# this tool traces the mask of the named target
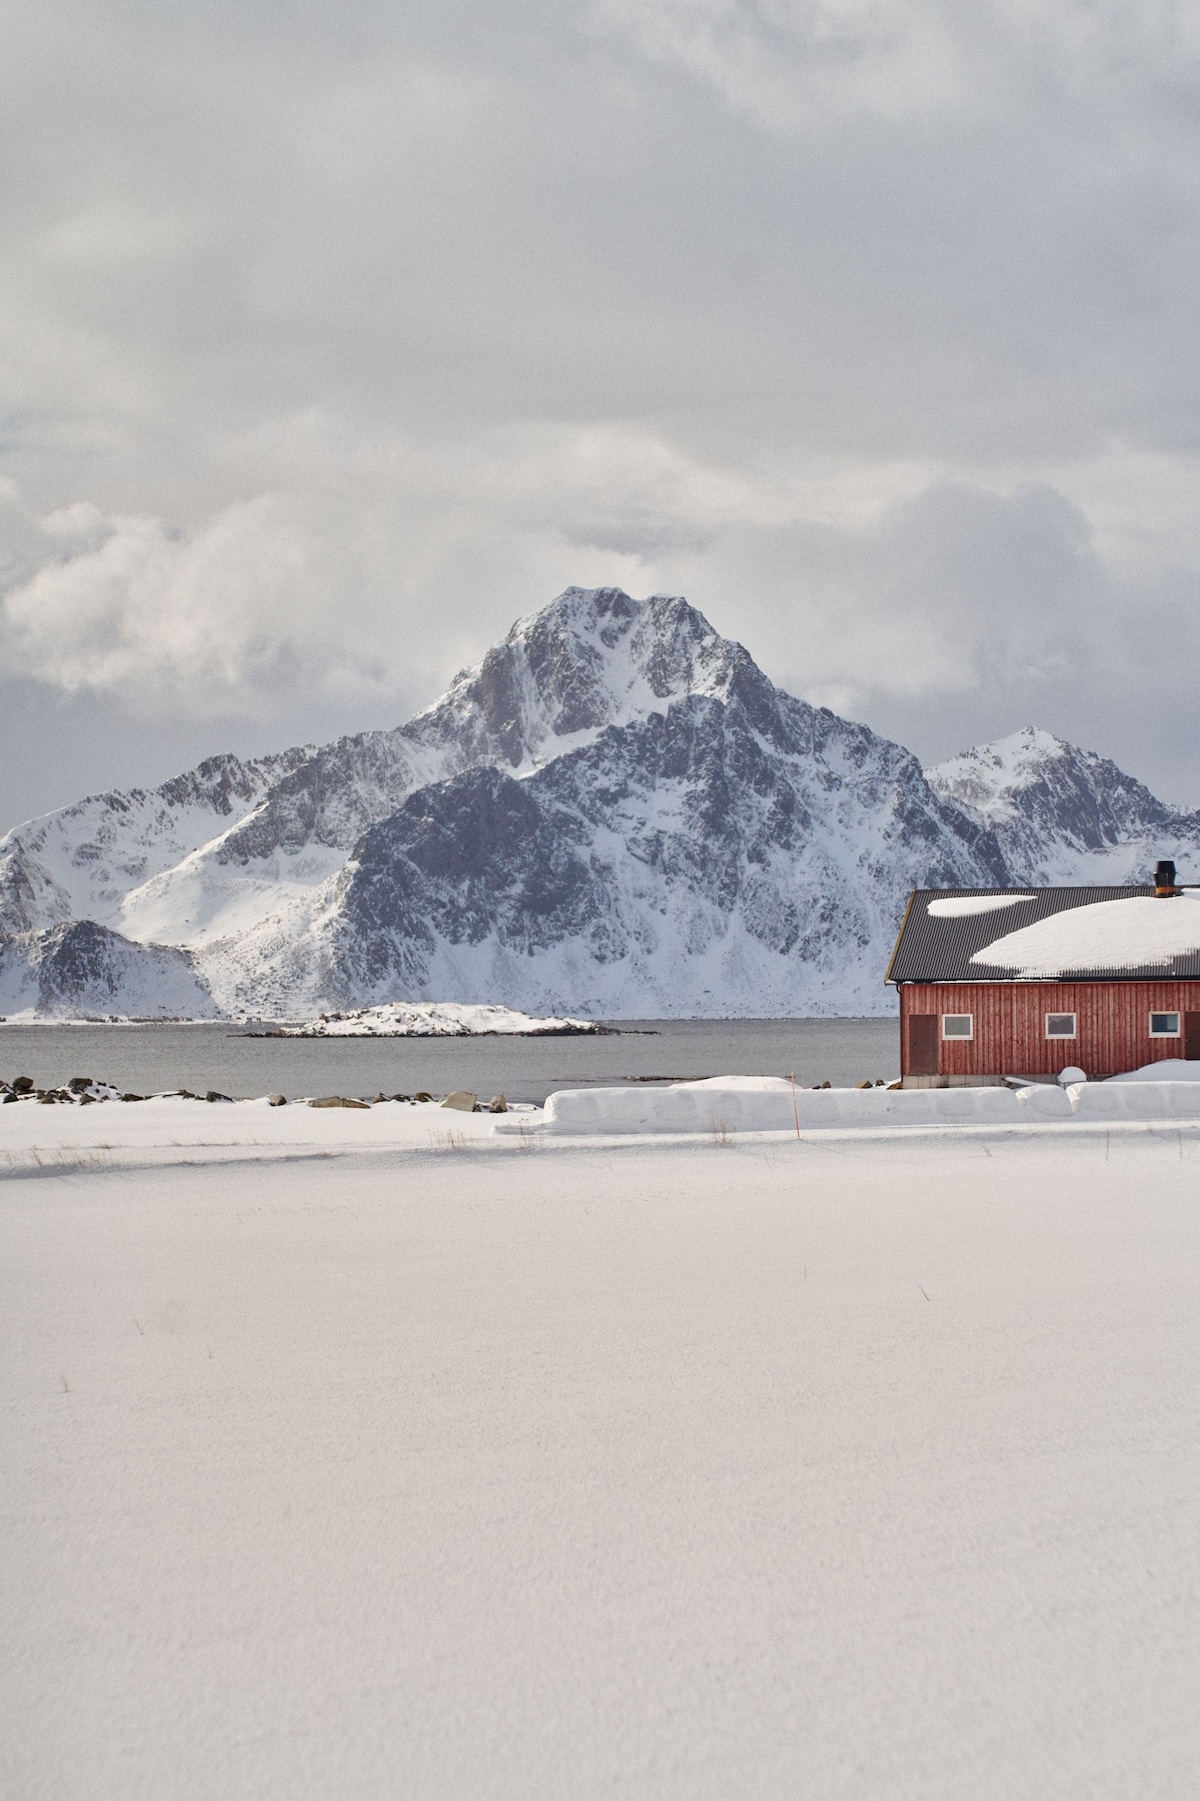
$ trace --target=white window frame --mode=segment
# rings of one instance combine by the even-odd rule
[[[1046,1041],[1053,1042],[1068,1042],[1076,1040],[1078,1036],[1078,1018],[1077,1011],[1064,1010],[1046,1013],[1044,1017],[1044,1036]],[[1051,1032],[1049,1022],[1053,1019],[1067,1019],[1072,1020],[1072,1029],[1068,1032]]]
[[[1150,1011],[1149,1018],[1149,1031],[1148,1036],[1152,1039],[1174,1039],[1182,1037],[1182,1016],[1178,1010],[1164,1009]],[[1154,1030],[1154,1019],[1163,1017],[1175,1019],[1175,1029],[1166,1031]]]
[[[972,1041],[974,1037],[974,1015],[969,1013],[960,1014],[942,1014],[941,1019],[941,1037],[943,1042],[965,1042]],[[969,1029],[965,1032],[947,1032],[947,1023],[951,1020],[967,1020]]]

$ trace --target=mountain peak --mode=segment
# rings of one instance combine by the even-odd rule
[[[749,656],[740,646],[719,636],[704,617],[680,595],[655,595],[639,602],[617,588],[568,588],[542,609],[522,617],[476,667],[462,671],[444,697],[423,712],[404,730],[419,744],[470,740],[468,761],[494,761],[515,770],[530,769],[569,748],[577,748],[609,726],[627,724],[694,694],[724,698]]]
[[[1047,731],[1030,726],[1006,737],[964,752],[925,772],[933,791],[958,803],[994,830],[1014,879],[1019,885],[1087,880],[1145,880],[1160,855],[1190,858],[1200,843],[1200,817],[1168,809],[1141,783],[1095,751],[1083,749]]]
[[[990,815],[1011,811],[1011,794],[1041,778],[1047,764],[1066,758],[1085,763],[1101,761],[1095,754],[1081,750],[1042,728],[1027,726],[1006,737],[966,750],[925,772],[935,789]]]

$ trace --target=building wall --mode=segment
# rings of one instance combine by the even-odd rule
[[[1184,1055],[1184,1040],[1149,1038],[1150,1011],[1179,1011],[1200,1013],[1200,982],[1144,982],[904,984],[900,987],[902,1072],[910,1075],[908,1019],[914,1014],[939,1016],[939,1073],[946,1075],[1003,1074],[1028,1075],[1053,1074],[1070,1065],[1080,1066],[1093,1079],[1130,1070],[1152,1062]],[[970,1040],[940,1039],[940,1015],[948,1013],[974,1015],[974,1037]],[[1045,1014],[1072,1011],[1078,1016],[1075,1040],[1046,1040]]]

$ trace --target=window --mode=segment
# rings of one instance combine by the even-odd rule
[[[947,1014],[942,1016],[942,1036],[944,1040],[954,1039],[973,1040],[973,1014]]]
[[[1156,1038],[1176,1038],[1180,1036],[1180,1014],[1176,1012],[1151,1012],[1149,1037]]]
[[[1073,1039],[1077,1036],[1076,1013],[1051,1013],[1046,1015],[1045,1035],[1047,1039]]]

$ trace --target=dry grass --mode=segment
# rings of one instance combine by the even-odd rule
[[[727,1147],[732,1143],[733,1133],[726,1120],[715,1116],[710,1116],[710,1138],[714,1146]]]
[[[83,1148],[45,1148],[33,1146],[25,1150],[5,1152],[4,1165],[0,1169],[0,1174],[15,1177],[42,1175],[66,1174],[103,1169],[109,1167],[108,1159],[98,1153],[106,1147]]]
[[[429,1132],[431,1148],[438,1151],[461,1152],[467,1149],[468,1140],[466,1134],[449,1129]]]

